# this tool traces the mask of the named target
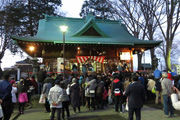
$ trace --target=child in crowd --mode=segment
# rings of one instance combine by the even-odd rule
[[[24,112],[24,106],[28,101],[27,93],[25,88],[23,88],[19,95],[18,102],[19,100],[19,110],[20,114],[23,114]]]
[[[105,108],[107,107],[107,101],[106,103],[107,99],[107,95],[108,97],[107,91],[104,87],[103,98],[104,109]]]
[[[10,82],[12,85],[12,92],[11,90],[12,97],[12,101],[13,105],[12,108],[12,112],[13,112],[15,104],[16,102],[17,104],[16,92],[17,94],[17,86],[15,80],[11,80]]]
[[[109,85],[108,90],[108,104],[111,105],[113,101],[112,102],[112,98],[111,87]]]

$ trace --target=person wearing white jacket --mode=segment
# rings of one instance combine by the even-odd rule
[[[13,102],[12,107],[12,112],[13,112],[15,104],[16,102],[17,104],[17,99],[16,95],[17,91],[17,86],[15,81],[13,80],[10,81],[10,82],[12,85],[12,92],[11,90],[12,98],[12,104]]]
[[[55,81],[55,86],[51,88],[49,94],[48,93],[48,98],[50,105],[50,106],[52,110],[51,116],[51,120],[54,120],[54,116],[57,109],[57,120],[60,120],[61,119],[61,115],[62,103],[63,90],[60,86],[60,81],[58,80]]]
[[[174,109],[179,110],[180,110],[180,104],[179,97],[180,99],[180,94],[179,90],[175,87],[173,89],[174,92],[171,94],[171,98],[172,104],[174,108]],[[175,92],[176,90],[176,94]]]

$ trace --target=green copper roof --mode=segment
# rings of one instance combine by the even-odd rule
[[[99,33],[101,36],[102,37],[108,37],[108,35],[103,32],[97,25],[94,21],[93,18],[91,18],[81,27],[82,28],[73,35],[71,36],[74,37],[78,37],[82,36],[83,33],[87,31],[90,27],[93,27],[95,31]]]
[[[21,37],[13,36],[11,37],[15,40],[27,41],[36,42],[48,42],[59,43],[63,43],[63,34],[60,29],[60,26],[64,25],[68,25],[68,29],[65,35],[65,41],[66,43],[75,44],[109,44],[130,45],[140,44],[144,45],[145,44],[158,45],[162,42],[160,41],[153,41],[141,40],[136,38],[130,34],[125,26],[125,25],[118,21],[110,20],[98,20],[93,17],[94,16],[87,17],[87,19],[79,18],[56,17],[49,16],[45,16],[45,19],[39,20],[39,24],[38,31],[36,35],[32,37]],[[85,32],[89,30],[91,28],[99,36],[94,36],[85,34]]]

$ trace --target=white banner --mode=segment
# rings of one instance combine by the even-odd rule
[[[130,60],[130,52],[122,52],[122,54],[120,56],[120,60]]]
[[[60,72],[60,66],[62,62],[63,64],[63,58],[57,58],[57,72]]]

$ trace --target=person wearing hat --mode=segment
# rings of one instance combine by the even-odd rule
[[[162,89],[163,102],[164,110],[164,115],[165,113],[164,117],[173,117],[174,115],[174,109],[172,105],[172,102],[170,96],[172,93],[172,88],[171,90],[172,86],[172,82],[169,78],[168,80],[168,75],[165,71],[164,73],[163,71],[162,76],[163,79],[161,83]],[[170,116],[169,114],[170,112]]]
[[[51,120],[54,120],[54,116],[56,111],[57,111],[57,120],[60,120],[61,118],[61,114],[62,102],[63,90],[60,86],[60,80],[56,80],[55,82],[55,86],[51,88],[48,95],[48,99],[50,104],[51,110],[52,108],[51,116]]]
[[[70,87],[70,91],[71,103],[72,108],[73,107],[75,115],[76,113],[76,106],[78,109],[80,113],[80,89],[78,83],[77,85],[77,81],[76,78],[73,78],[72,81],[72,83]]]

